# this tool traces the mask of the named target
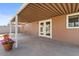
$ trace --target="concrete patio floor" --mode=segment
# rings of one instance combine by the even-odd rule
[[[79,56],[79,46],[77,46],[65,43],[53,40],[52,39],[42,38],[30,36],[28,35],[20,34],[18,37],[19,41],[18,39],[19,45],[17,49],[15,47],[12,51],[8,52],[4,51],[3,47],[2,46],[1,44],[0,47],[0,56]]]

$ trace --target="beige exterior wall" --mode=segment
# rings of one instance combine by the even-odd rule
[[[53,31],[54,37],[55,40],[63,41],[71,43],[78,44],[79,46],[79,29],[67,29],[66,26],[66,15],[64,15],[62,16],[54,17],[53,20],[53,27],[54,33]]]
[[[38,22],[31,22],[33,23],[29,23],[23,26],[23,28],[22,26],[20,30],[25,33],[28,34],[36,36],[38,36],[38,31],[39,27],[37,26],[39,26]]]
[[[79,46],[79,29],[67,29],[66,26],[66,15],[62,15],[62,16],[53,17],[52,20],[52,34],[53,38],[52,39],[60,41],[69,42],[69,43],[78,44]],[[22,27],[22,30],[28,34],[36,36],[38,36],[39,29],[38,20],[37,22],[33,22],[25,25],[24,27],[24,31]]]

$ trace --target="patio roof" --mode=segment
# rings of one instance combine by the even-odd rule
[[[17,21],[22,22],[30,22],[42,20],[51,18],[52,17],[63,15],[70,14],[70,13],[79,12],[79,3],[30,3],[26,6],[24,6],[26,7],[22,9],[18,14],[19,20]],[[14,21],[15,17],[11,20]]]

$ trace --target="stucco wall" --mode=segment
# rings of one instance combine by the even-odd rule
[[[38,25],[39,27],[38,22],[31,22],[33,23],[29,23],[25,25],[24,24],[24,28],[23,26],[22,29],[24,33],[36,36],[38,36],[38,29],[39,29]]]
[[[54,17],[52,18],[52,36],[54,37],[52,39],[60,41],[69,42],[69,43],[78,44],[79,45],[79,29],[68,29],[66,28],[66,15],[58,16],[57,17]],[[38,21],[36,22],[29,23],[24,26],[24,30],[23,31],[24,31],[24,33],[26,33],[31,35],[38,36],[38,32],[39,32],[38,29],[39,29]],[[23,28],[22,28],[23,29]]]
[[[67,29],[66,26],[66,15],[64,15],[62,16],[54,17],[53,20],[53,32],[54,30],[53,35],[55,36],[53,36],[55,40],[63,41],[75,44],[78,44],[79,46],[79,29]]]

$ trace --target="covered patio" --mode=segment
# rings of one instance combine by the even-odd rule
[[[19,55],[23,56],[21,55],[26,56],[34,56],[32,55],[37,56],[47,56],[45,55],[50,56],[58,56],[63,55],[61,56],[65,55],[64,56],[68,55],[66,56],[73,55],[77,55],[75,56],[79,55],[79,46],[63,42],[55,40],[54,37],[54,35],[52,39],[43,37],[39,37],[37,34],[39,33],[37,32],[38,33],[34,32],[39,30],[38,29],[36,30],[35,31],[36,27],[35,26],[39,27],[36,25],[34,25],[34,27],[29,29],[30,31],[30,29],[34,31],[32,35],[28,35],[26,31],[26,33],[24,32],[20,34],[18,32],[18,24],[21,23],[19,24],[24,24],[24,26],[27,24],[34,22],[48,19],[54,17],[65,15],[73,13],[79,12],[79,4],[77,3],[72,3],[74,4],[70,3],[62,3],[64,4],[58,3],[33,3],[35,4],[31,3],[27,3],[29,4],[24,4],[23,6],[12,19],[12,21],[10,23],[10,35],[12,34],[11,30],[11,26],[13,22],[15,26],[15,38],[13,37],[16,41],[16,46],[14,46],[18,49],[13,49],[13,51],[7,53],[3,51],[0,52],[1,55],[13,55],[18,56],[16,55],[20,56]],[[36,36],[33,36],[34,33]],[[62,38],[63,33],[61,36]],[[59,21],[61,19],[60,17]],[[35,23],[31,24],[32,25]],[[27,27],[26,29],[28,29]],[[22,29],[23,31],[23,28]]]
[[[67,15],[72,13],[76,13],[79,12],[79,4],[78,3],[27,3],[23,5],[21,9],[19,9],[14,17],[12,18],[12,21],[10,22],[10,34],[11,34],[11,25],[13,23],[15,24],[15,39],[16,39],[16,48],[18,46],[18,39],[17,39],[17,36],[18,36],[18,24],[24,24],[23,26],[25,26],[25,25],[36,21],[46,20],[46,19],[49,19],[53,17],[62,16],[62,15]],[[36,28],[35,26],[34,28]],[[23,30],[23,28],[21,30]],[[35,29],[34,30],[35,31]],[[35,25],[36,26],[36,25]],[[30,29],[29,29],[30,30]],[[36,35],[37,35],[37,34]]]

